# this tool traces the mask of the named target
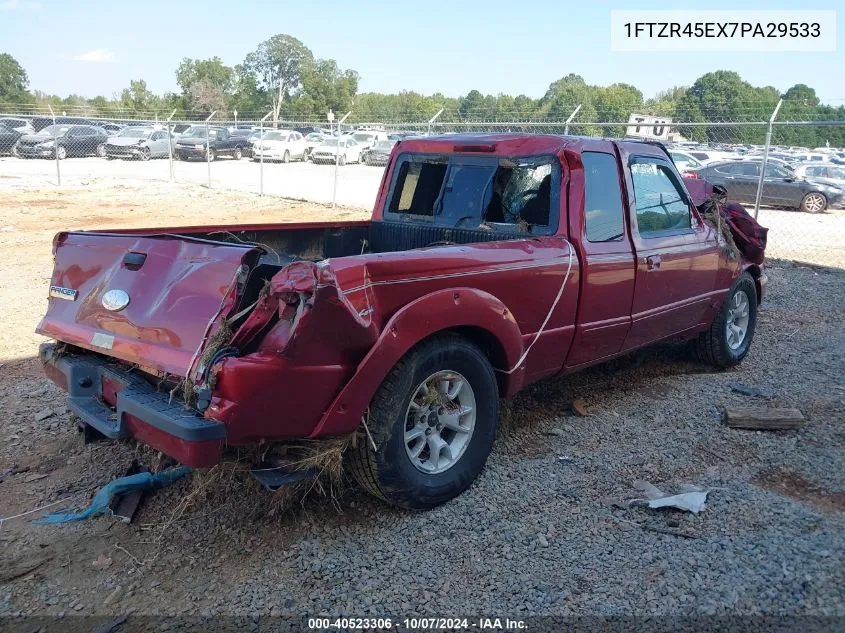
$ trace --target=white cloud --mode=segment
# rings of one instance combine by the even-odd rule
[[[115,56],[114,52],[104,48],[94,49],[71,57],[71,59],[75,61],[100,63],[101,62],[109,62],[114,60]]]
[[[23,1],[17,0],[6,0],[0,3],[0,11],[29,10],[37,10],[42,8],[41,2],[36,0]]]

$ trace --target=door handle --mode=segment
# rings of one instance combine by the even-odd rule
[[[661,259],[660,255],[651,255],[646,257],[646,262],[648,270],[659,270],[661,263]]]

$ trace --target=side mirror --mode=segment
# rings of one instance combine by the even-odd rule
[[[794,182],[794,178],[792,177],[786,177],[782,180],[785,182],[789,183]]]

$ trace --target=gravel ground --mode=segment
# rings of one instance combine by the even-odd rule
[[[336,193],[334,183],[335,167],[330,165],[316,165],[306,162],[295,162],[290,164],[268,163],[264,165],[264,192],[268,195],[321,203],[331,203],[336,194],[336,204],[372,209],[383,174],[384,168],[353,164],[339,168]],[[821,265],[845,267],[845,209],[833,209],[821,214],[809,214],[792,211],[762,208],[759,217],[761,224],[770,228],[768,254],[772,257],[786,258]],[[169,179],[169,165],[167,160],[159,159],[146,162],[92,158],[74,158],[61,161],[62,185],[108,185],[119,183],[135,186],[158,186]],[[0,159],[0,187],[42,187],[56,184],[55,160],[25,160],[6,157]],[[247,159],[239,161],[223,158],[211,164],[212,188],[253,193],[259,193],[260,165]],[[205,185],[208,181],[207,163],[174,161],[175,182],[190,185]]]
[[[534,615],[817,615],[845,617],[845,354],[845,271],[773,261],[769,269],[770,283],[751,353],[738,369],[718,373],[691,361],[682,347],[667,344],[576,375],[532,386],[507,405],[503,425],[488,466],[472,488],[445,506],[420,514],[391,509],[350,487],[327,498],[315,493],[287,508],[245,476],[223,469],[189,478],[148,498],[131,526],[105,518],[57,527],[31,524],[32,514],[0,525],[0,615],[75,615],[163,614],[469,616],[528,617]],[[44,248],[39,265],[49,264],[49,227],[25,227],[19,216],[3,217],[17,202],[0,200],[0,224],[15,223],[15,248],[0,248],[0,289],[23,297],[2,307],[22,325],[4,335],[14,351],[4,356],[0,380],[0,403],[5,414],[0,433],[0,474],[16,463],[19,471],[0,482],[0,512],[6,518],[61,500],[54,508],[83,506],[91,491],[124,471],[138,449],[129,442],[83,445],[66,413],[61,393],[41,376],[33,356],[37,337],[29,334],[42,308],[45,280],[26,264],[27,254]],[[808,421],[799,431],[769,433],[729,430],[719,421],[720,406],[758,404],[799,407]],[[673,492],[690,483],[710,490],[706,509],[699,515],[629,506],[639,478]],[[128,192],[136,224],[167,215],[167,200]],[[224,205],[229,217],[267,211],[207,192],[185,204]],[[62,199],[64,219],[108,213],[68,194]],[[774,391],[770,400],[731,392],[730,381]],[[572,412],[579,398],[587,416]],[[300,215],[304,208],[288,208],[284,213]]]

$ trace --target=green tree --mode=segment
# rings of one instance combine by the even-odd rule
[[[299,40],[289,35],[278,34],[261,43],[254,52],[248,54],[243,63],[244,68],[255,75],[261,88],[267,92],[271,100],[274,121],[278,121],[283,102],[300,87],[303,73],[313,61],[313,53]]]
[[[30,96],[27,92],[29,82],[27,74],[24,69],[15,58],[5,52],[0,55],[0,101],[11,102],[29,101]]]

